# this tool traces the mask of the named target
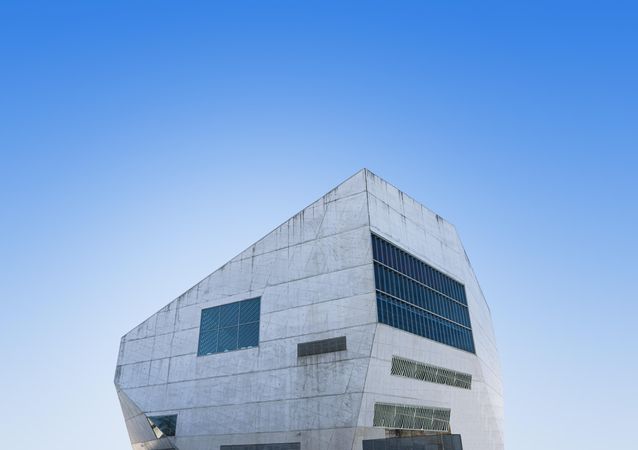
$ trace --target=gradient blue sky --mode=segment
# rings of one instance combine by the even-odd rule
[[[112,382],[120,336],[267,232],[362,167],[368,167],[457,225],[492,310],[502,360],[506,405],[506,444],[511,450],[635,448],[638,358],[637,317],[638,123],[638,9],[630,2],[400,2],[126,2],[3,2],[0,11],[0,250],[2,394],[0,417],[4,449],[114,450],[130,448]]]

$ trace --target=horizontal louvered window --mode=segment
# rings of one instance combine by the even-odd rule
[[[423,381],[430,382],[468,389],[471,389],[472,375],[433,365],[422,363],[399,357],[394,356],[392,359],[391,374],[415,379]]]
[[[328,353],[346,350],[346,337],[344,336],[321,340],[306,342],[298,344],[298,357],[301,357],[319,354]]]
[[[431,407],[381,403],[376,403],[374,407],[374,414],[373,425],[377,427],[381,427],[393,429],[400,429],[430,431],[448,432],[450,428],[450,410],[446,409]]]

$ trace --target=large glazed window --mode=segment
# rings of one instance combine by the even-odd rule
[[[460,283],[385,240],[373,234],[372,239],[378,313],[379,322],[470,352],[475,351],[464,285]]]
[[[258,346],[259,340],[260,297],[205,309],[202,310],[201,314],[198,356],[249,348]]]

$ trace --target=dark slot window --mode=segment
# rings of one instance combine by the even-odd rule
[[[177,417],[177,415],[166,415],[162,416],[152,416],[146,417],[154,433],[158,439],[164,436],[175,436]]]
[[[259,340],[260,297],[201,310],[201,315],[198,354],[200,356],[254,347],[258,346]]]
[[[463,450],[461,435],[457,434],[438,434],[430,436],[412,436],[384,438],[369,440],[362,440],[362,446],[363,450],[422,450],[426,449],[437,450]]]
[[[377,300],[378,318],[379,322],[473,353],[475,350],[464,285],[410,254],[396,247],[387,241],[373,234],[372,242]]]
[[[346,350],[346,339],[345,335],[340,337],[327,339],[300,343],[298,345],[298,357],[300,357]]]
[[[222,445],[219,450],[300,450],[300,443],[274,443],[272,444],[259,444],[237,445]]]

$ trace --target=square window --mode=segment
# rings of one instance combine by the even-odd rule
[[[201,311],[199,340],[198,345],[198,356],[206,355],[244,348],[259,346],[260,297],[205,309]]]

